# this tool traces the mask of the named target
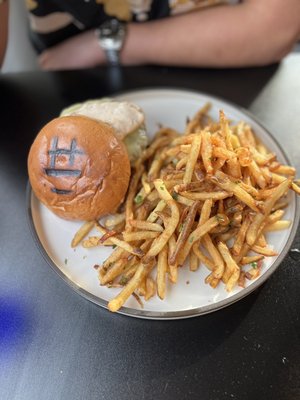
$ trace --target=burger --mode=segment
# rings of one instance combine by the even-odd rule
[[[115,212],[124,199],[129,183],[131,169],[129,155],[120,132],[114,129],[112,125],[95,118],[90,118],[77,112],[72,115],[64,116],[54,119],[44,126],[38,134],[31,147],[28,157],[28,167],[29,179],[33,190],[38,199],[52,211],[60,217],[71,220],[92,220],[97,219],[109,213]],[[91,106],[85,106],[88,111]],[[126,121],[130,127],[130,121]]]
[[[141,108],[132,103],[124,101],[117,101],[113,99],[106,98],[102,99],[91,100],[81,103],[74,104],[62,111],[61,116],[81,115],[100,121],[105,122],[113,128],[117,138],[124,142],[131,162],[132,164],[138,158],[146,147],[148,143],[145,126],[145,117]]]

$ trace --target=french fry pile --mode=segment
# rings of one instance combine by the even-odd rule
[[[114,215],[104,221],[86,222],[75,235],[71,246],[76,246],[80,241],[85,248],[106,245],[116,247],[106,261],[98,268],[100,284],[121,289],[118,295],[108,303],[109,311],[117,311],[132,294],[141,303],[140,296],[147,300],[156,294],[163,300],[166,295],[166,281],[176,284],[181,267],[196,271],[200,266],[209,269],[205,282],[214,288],[223,283],[229,293],[237,285],[244,287],[246,279],[252,280],[259,276],[263,258],[278,255],[267,243],[268,232],[289,228],[291,221],[283,219],[284,211],[288,204],[286,196],[289,188],[300,194],[299,182],[295,180],[295,168],[278,163],[275,154],[271,153],[256,138],[250,126],[242,122],[232,126],[221,110],[219,122],[213,122],[207,114],[211,105],[207,104],[187,123],[184,134],[166,127],[160,128],[152,142],[135,165],[125,201],[119,214]],[[101,234],[85,238],[94,226]]]

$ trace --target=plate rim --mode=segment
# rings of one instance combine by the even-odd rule
[[[192,318],[217,311],[229,306],[241,300],[257,289],[274,273],[288,253],[296,235],[299,224],[300,214],[299,200],[294,192],[293,194],[295,201],[295,213],[292,228],[285,245],[282,251],[267,271],[250,285],[239,292],[229,297],[218,302],[203,306],[180,311],[152,311],[140,309],[136,309],[123,306],[116,313],[141,319],[160,320],[171,320]],[[89,292],[78,285],[69,278],[59,267],[53,260],[44,247],[38,235],[33,218],[31,205],[33,192],[28,178],[26,189],[26,197],[27,219],[32,237],[40,253],[49,266],[58,274],[63,281],[77,293],[87,300],[98,306],[108,310],[108,301],[105,300]],[[277,140],[258,118],[246,109],[230,101],[203,91],[199,91],[192,89],[187,89],[172,87],[163,87],[142,88],[120,91],[113,94],[110,96],[119,97],[142,92],[157,92],[161,91],[178,92],[182,92],[182,94],[189,94],[202,95],[216,101],[227,104],[245,114],[264,130],[271,139],[278,146],[287,162],[291,165],[289,158],[286,153]]]

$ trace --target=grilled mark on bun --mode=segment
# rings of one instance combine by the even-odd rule
[[[122,141],[117,138],[112,127],[105,123],[83,116],[67,116],[54,119],[42,128],[31,147],[28,158],[28,170],[31,186],[38,199],[51,210],[60,217],[73,220],[93,220],[106,214],[114,212],[124,199],[130,179],[130,162],[126,148]]]

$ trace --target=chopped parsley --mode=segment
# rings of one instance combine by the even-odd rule
[[[141,204],[143,201],[143,196],[139,194],[135,196],[137,197],[134,198],[134,202],[137,204]]]
[[[114,249],[118,246],[114,244],[112,246],[113,250]]]
[[[193,235],[189,240],[190,243],[193,243],[194,239]]]
[[[164,190],[164,186],[160,186],[160,189],[163,191]]]
[[[223,222],[224,220],[224,218],[218,214],[217,213],[216,218],[218,222]]]
[[[179,234],[183,229],[183,223],[180,223],[179,228],[178,227]]]
[[[172,198],[176,201],[178,200],[178,193],[174,191],[172,194]]]
[[[128,277],[124,276],[122,276],[119,282],[120,284],[120,285],[124,286],[128,283],[129,279]]]
[[[257,262],[252,262],[251,265],[253,269],[257,269],[257,265],[258,267]]]

